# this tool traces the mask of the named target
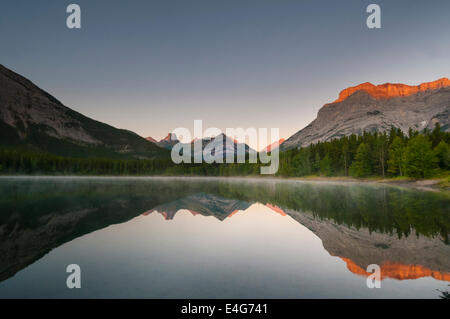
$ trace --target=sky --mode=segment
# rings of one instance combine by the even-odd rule
[[[324,104],[334,101],[342,89],[365,82],[377,84],[389,82],[413,85],[450,76],[450,0],[423,1],[407,0],[340,0],[319,1],[307,0],[193,0],[130,1],[76,0],[2,0],[0,4],[0,63],[29,79],[71,108],[85,115],[117,127],[131,130],[144,137],[151,136],[158,140],[177,127],[193,128],[194,120],[203,120],[203,127],[234,128],[279,128],[281,137],[287,138],[310,123]],[[66,25],[66,8],[71,2],[81,6],[81,30],[68,29]],[[366,8],[371,2],[381,6],[381,29],[368,29]]]

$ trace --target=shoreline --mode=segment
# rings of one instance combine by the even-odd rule
[[[379,184],[409,188],[425,191],[437,191],[450,192],[450,186],[448,186],[448,182],[443,178],[416,179],[408,178],[361,178],[341,176],[332,177],[318,176],[292,177],[268,176],[194,176],[179,175],[174,176],[170,175],[142,175],[138,176],[132,175],[123,175],[119,176],[109,175],[108,176],[104,175],[0,175],[0,179],[15,178],[59,178],[86,179],[146,179],[153,178],[158,179],[165,178],[174,179],[181,178],[204,179],[252,179],[256,180],[260,179],[294,181],[312,182],[345,183],[356,183]]]

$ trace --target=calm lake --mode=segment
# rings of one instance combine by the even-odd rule
[[[441,192],[427,192],[382,185],[354,183],[328,183],[274,180],[270,179],[160,178],[4,178],[0,179],[0,298],[439,298],[450,290],[450,196]],[[81,268],[81,289],[69,289],[66,285],[68,264],[78,264]],[[381,270],[381,288],[368,289],[366,268],[371,264],[378,264]]]

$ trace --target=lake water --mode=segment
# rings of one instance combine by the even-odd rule
[[[152,178],[4,178],[0,179],[0,298],[439,298],[450,290],[450,248],[448,231],[450,226],[450,196],[440,192],[425,192],[389,186],[352,183],[324,183],[260,179]],[[81,289],[69,289],[66,285],[68,264],[78,264],[81,269]],[[378,264],[381,270],[381,288],[368,289],[366,268],[371,264]]]

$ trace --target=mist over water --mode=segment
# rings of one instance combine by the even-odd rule
[[[41,298],[276,298],[332,297],[353,298],[439,298],[443,291],[448,291],[450,282],[450,251],[448,231],[450,225],[449,196],[444,193],[425,192],[389,186],[354,183],[328,183],[253,178],[183,178],[3,177],[0,182],[0,298],[30,297]],[[82,289],[67,289],[65,267],[74,263],[80,265],[82,272]],[[368,264],[379,264],[382,271],[381,289],[368,289],[366,283]]]

